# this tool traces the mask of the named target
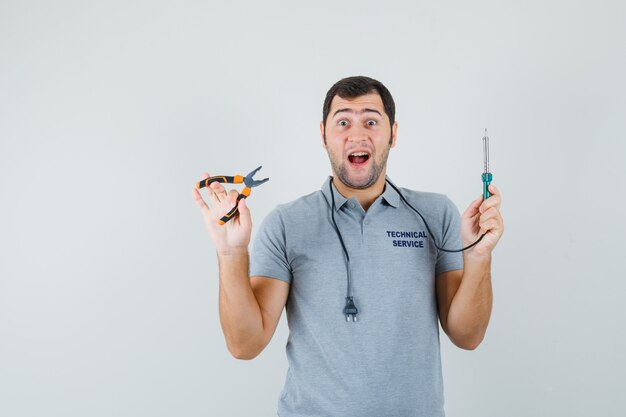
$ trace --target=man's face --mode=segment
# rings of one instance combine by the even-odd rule
[[[373,185],[385,169],[390,148],[395,147],[397,123],[390,127],[390,120],[384,111],[384,107],[380,95],[376,93],[371,93],[351,99],[344,99],[336,95],[332,101],[326,124],[320,123],[320,129],[331,164],[333,171],[343,184],[355,189],[365,189]]]

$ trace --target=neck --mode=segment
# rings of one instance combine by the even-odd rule
[[[376,182],[366,189],[356,189],[348,186],[338,179],[338,176],[333,172],[333,183],[342,196],[348,199],[355,197],[363,208],[366,211],[383,192],[385,187],[385,183],[386,169],[381,172],[381,173]]]

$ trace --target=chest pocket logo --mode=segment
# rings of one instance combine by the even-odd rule
[[[386,231],[387,236],[391,242],[392,247],[418,248],[425,248],[425,241],[428,237],[425,231],[401,231],[395,230],[393,231]]]

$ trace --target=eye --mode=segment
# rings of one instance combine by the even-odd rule
[[[367,123],[369,126],[373,126],[377,124],[377,122],[378,121],[374,120],[371,119],[367,121]]]
[[[343,126],[345,126],[349,123],[344,119],[340,120],[339,119],[338,125]]]

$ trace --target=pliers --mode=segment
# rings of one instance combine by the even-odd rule
[[[244,177],[240,175],[230,176],[213,176],[202,180],[196,184],[196,188],[200,189],[204,187],[208,187],[213,182],[238,184],[243,182],[246,186],[238,196],[234,207],[217,222],[221,225],[223,225],[234,217],[238,212],[238,204],[240,199],[249,197],[252,188],[262,184],[269,180],[269,177],[262,180],[254,180],[253,177],[263,166],[260,166],[254,170]]]

